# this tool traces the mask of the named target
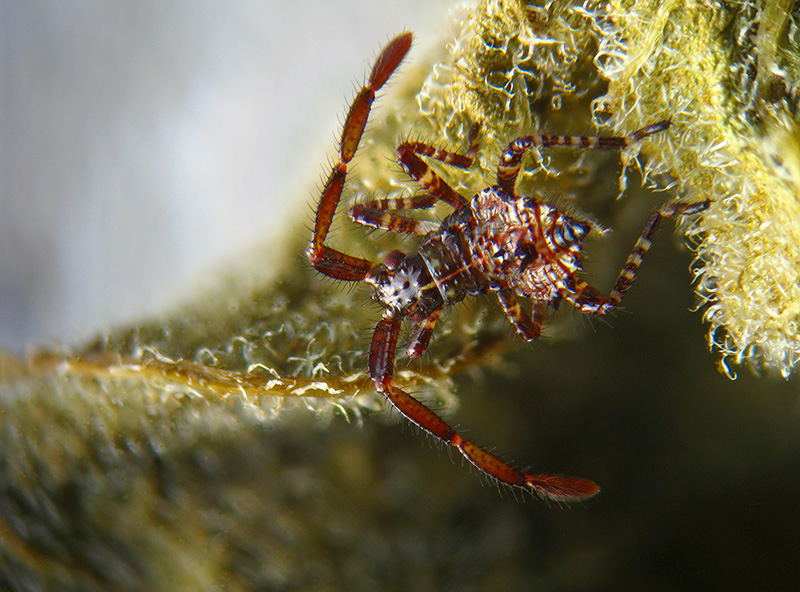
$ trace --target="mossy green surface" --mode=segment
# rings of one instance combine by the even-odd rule
[[[732,362],[777,372],[784,377],[790,376],[800,357],[800,181],[798,142],[798,15],[791,2],[742,3],[673,1],[611,3],[598,23],[601,43],[596,59],[603,75],[609,79],[609,92],[597,100],[596,109],[612,113],[613,129],[636,127],[652,116],[672,118],[674,128],[665,147],[651,160],[650,170],[674,178],[681,193],[695,199],[710,198],[713,204],[688,234],[697,242],[696,274],[698,290],[707,303],[705,310],[711,347],[721,352],[724,371],[733,374]]]

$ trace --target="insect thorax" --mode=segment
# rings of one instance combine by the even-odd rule
[[[564,290],[574,282],[574,274],[579,271],[582,241],[590,230],[589,224],[566,215],[558,209],[535,198],[512,195],[495,186],[481,191],[470,202],[474,224],[472,252],[483,274],[495,290],[511,290],[518,295],[557,304]]]
[[[486,292],[489,286],[472,260],[472,213],[467,207],[445,218],[439,228],[426,235],[416,251],[396,259],[391,253],[382,265],[377,265],[368,281],[373,287],[373,298],[395,316],[414,315],[426,316],[446,305],[457,303],[468,296]]]
[[[373,285],[373,296],[392,316],[427,315],[443,306],[461,301],[468,296],[494,290],[510,290],[520,296],[557,304],[561,297],[574,284],[574,274],[580,270],[581,242],[591,228],[587,223],[568,216],[556,208],[534,198],[508,194],[498,187],[490,187],[477,194],[466,207],[445,218],[439,228],[425,236],[417,251],[396,259],[389,255],[385,263],[376,267],[369,282]]]

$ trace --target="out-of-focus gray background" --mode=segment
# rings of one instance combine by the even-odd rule
[[[448,4],[409,0],[387,3],[367,0],[203,3],[148,0],[134,3],[98,2],[0,2],[0,347],[20,353],[26,346],[53,340],[76,344],[111,325],[135,320],[188,296],[198,276],[251,245],[274,237],[309,203],[327,155],[332,155],[341,117],[376,53],[388,38],[405,29],[416,31],[421,45],[432,32],[446,27]]]

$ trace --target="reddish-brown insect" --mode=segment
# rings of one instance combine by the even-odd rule
[[[608,298],[579,278],[582,241],[591,226],[533,197],[519,197],[514,191],[524,152],[533,147],[563,147],[620,149],[669,127],[669,121],[658,122],[624,137],[579,137],[532,135],[515,139],[503,152],[497,173],[497,185],[482,190],[470,200],[453,191],[420,157],[429,157],[457,167],[470,168],[477,153],[479,126],[471,128],[466,155],[440,150],[419,142],[402,142],[396,153],[402,167],[426,192],[412,197],[375,199],[355,206],[348,211],[351,219],[363,225],[423,237],[416,252],[391,251],[380,264],[332,249],[325,242],[340,199],[349,164],[359,145],[375,95],[402,61],[412,43],[412,33],[405,33],[392,40],[380,53],[366,84],[354,99],[347,116],[339,148],[339,160],[332,168],[317,206],[313,237],[306,254],[315,269],[333,279],[367,282],[385,312],[375,328],[369,352],[368,371],[378,390],[406,418],[459,451],[480,470],[501,482],[557,501],[577,501],[592,496],[600,490],[594,482],[577,478],[529,474],[516,470],[491,453],[464,438],[424,404],[393,384],[395,352],[402,320],[407,316],[412,322],[411,339],[405,353],[411,358],[420,357],[427,347],[442,308],[468,296],[494,292],[507,316],[524,340],[537,339],[546,307],[556,308],[563,299],[585,313],[604,314],[614,309],[627,291],[662,218],[696,213],[706,208],[708,203],[671,203],[652,213]],[[429,233],[429,224],[394,212],[432,207],[440,199],[456,210]],[[532,313],[523,310],[516,297],[531,299]]]

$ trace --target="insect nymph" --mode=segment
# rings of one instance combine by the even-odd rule
[[[344,124],[337,162],[332,168],[317,206],[313,236],[306,253],[315,270],[335,279],[367,282],[384,312],[373,333],[368,358],[369,374],[379,392],[405,417],[460,452],[481,471],[503,483],[558,501],[577,501],[599,492],[596,483],[578,478],[529,474],[515,469],[491,453],[465,439],[435,413],[393,383],[396,347],[403,318],[412,320],[411,337],[406,353],[411,359],[421,356],[426,349],[442,309],[469,296],[491,292],[496,294],[507,317],[526,341],[538,338],[545,309],[566,301],[585,313],[603,315],[616,307],[629,287],[662,218],[697,213],[707,207],[707,202],[689,204],[673,201],[651,215],[608,298],[575,276],[580,269],[581,245],[591,226],[533,197],[518,197],[515,187],[523,155],[529,149],[555,146],[585,148],[620,149],[667,128],[670,122],[658,122],[624,137],[524,136],[512,141],[501,155],[496,184],[481,191],[469,200],[454,191],[420,157],[428,157],[459,168],[471,167],[478,148],[479,125],[470,130],[468,151],[464,154],[440,150],[420,142],[403,142],[396,151],[401,167],[423,188],[424,193],[405,198],[374,199],[355,206],[348,211],[352,220],[366,226],[422,236],[418,249],[410,254],[391,250],[380,264],[337,251],[326,244],[326,238],[340,200],[349,162],[355,155],[375,97],[410,49],[413,34],[405,33],[392,40],[380,53],[364,86],[353,101]],[[430,208],[440,200],[456,210],[441,221],[439,228],[428,232],[429,225],[394,211]],[[531,300],[532,313],[525,312],[516,298]]]

